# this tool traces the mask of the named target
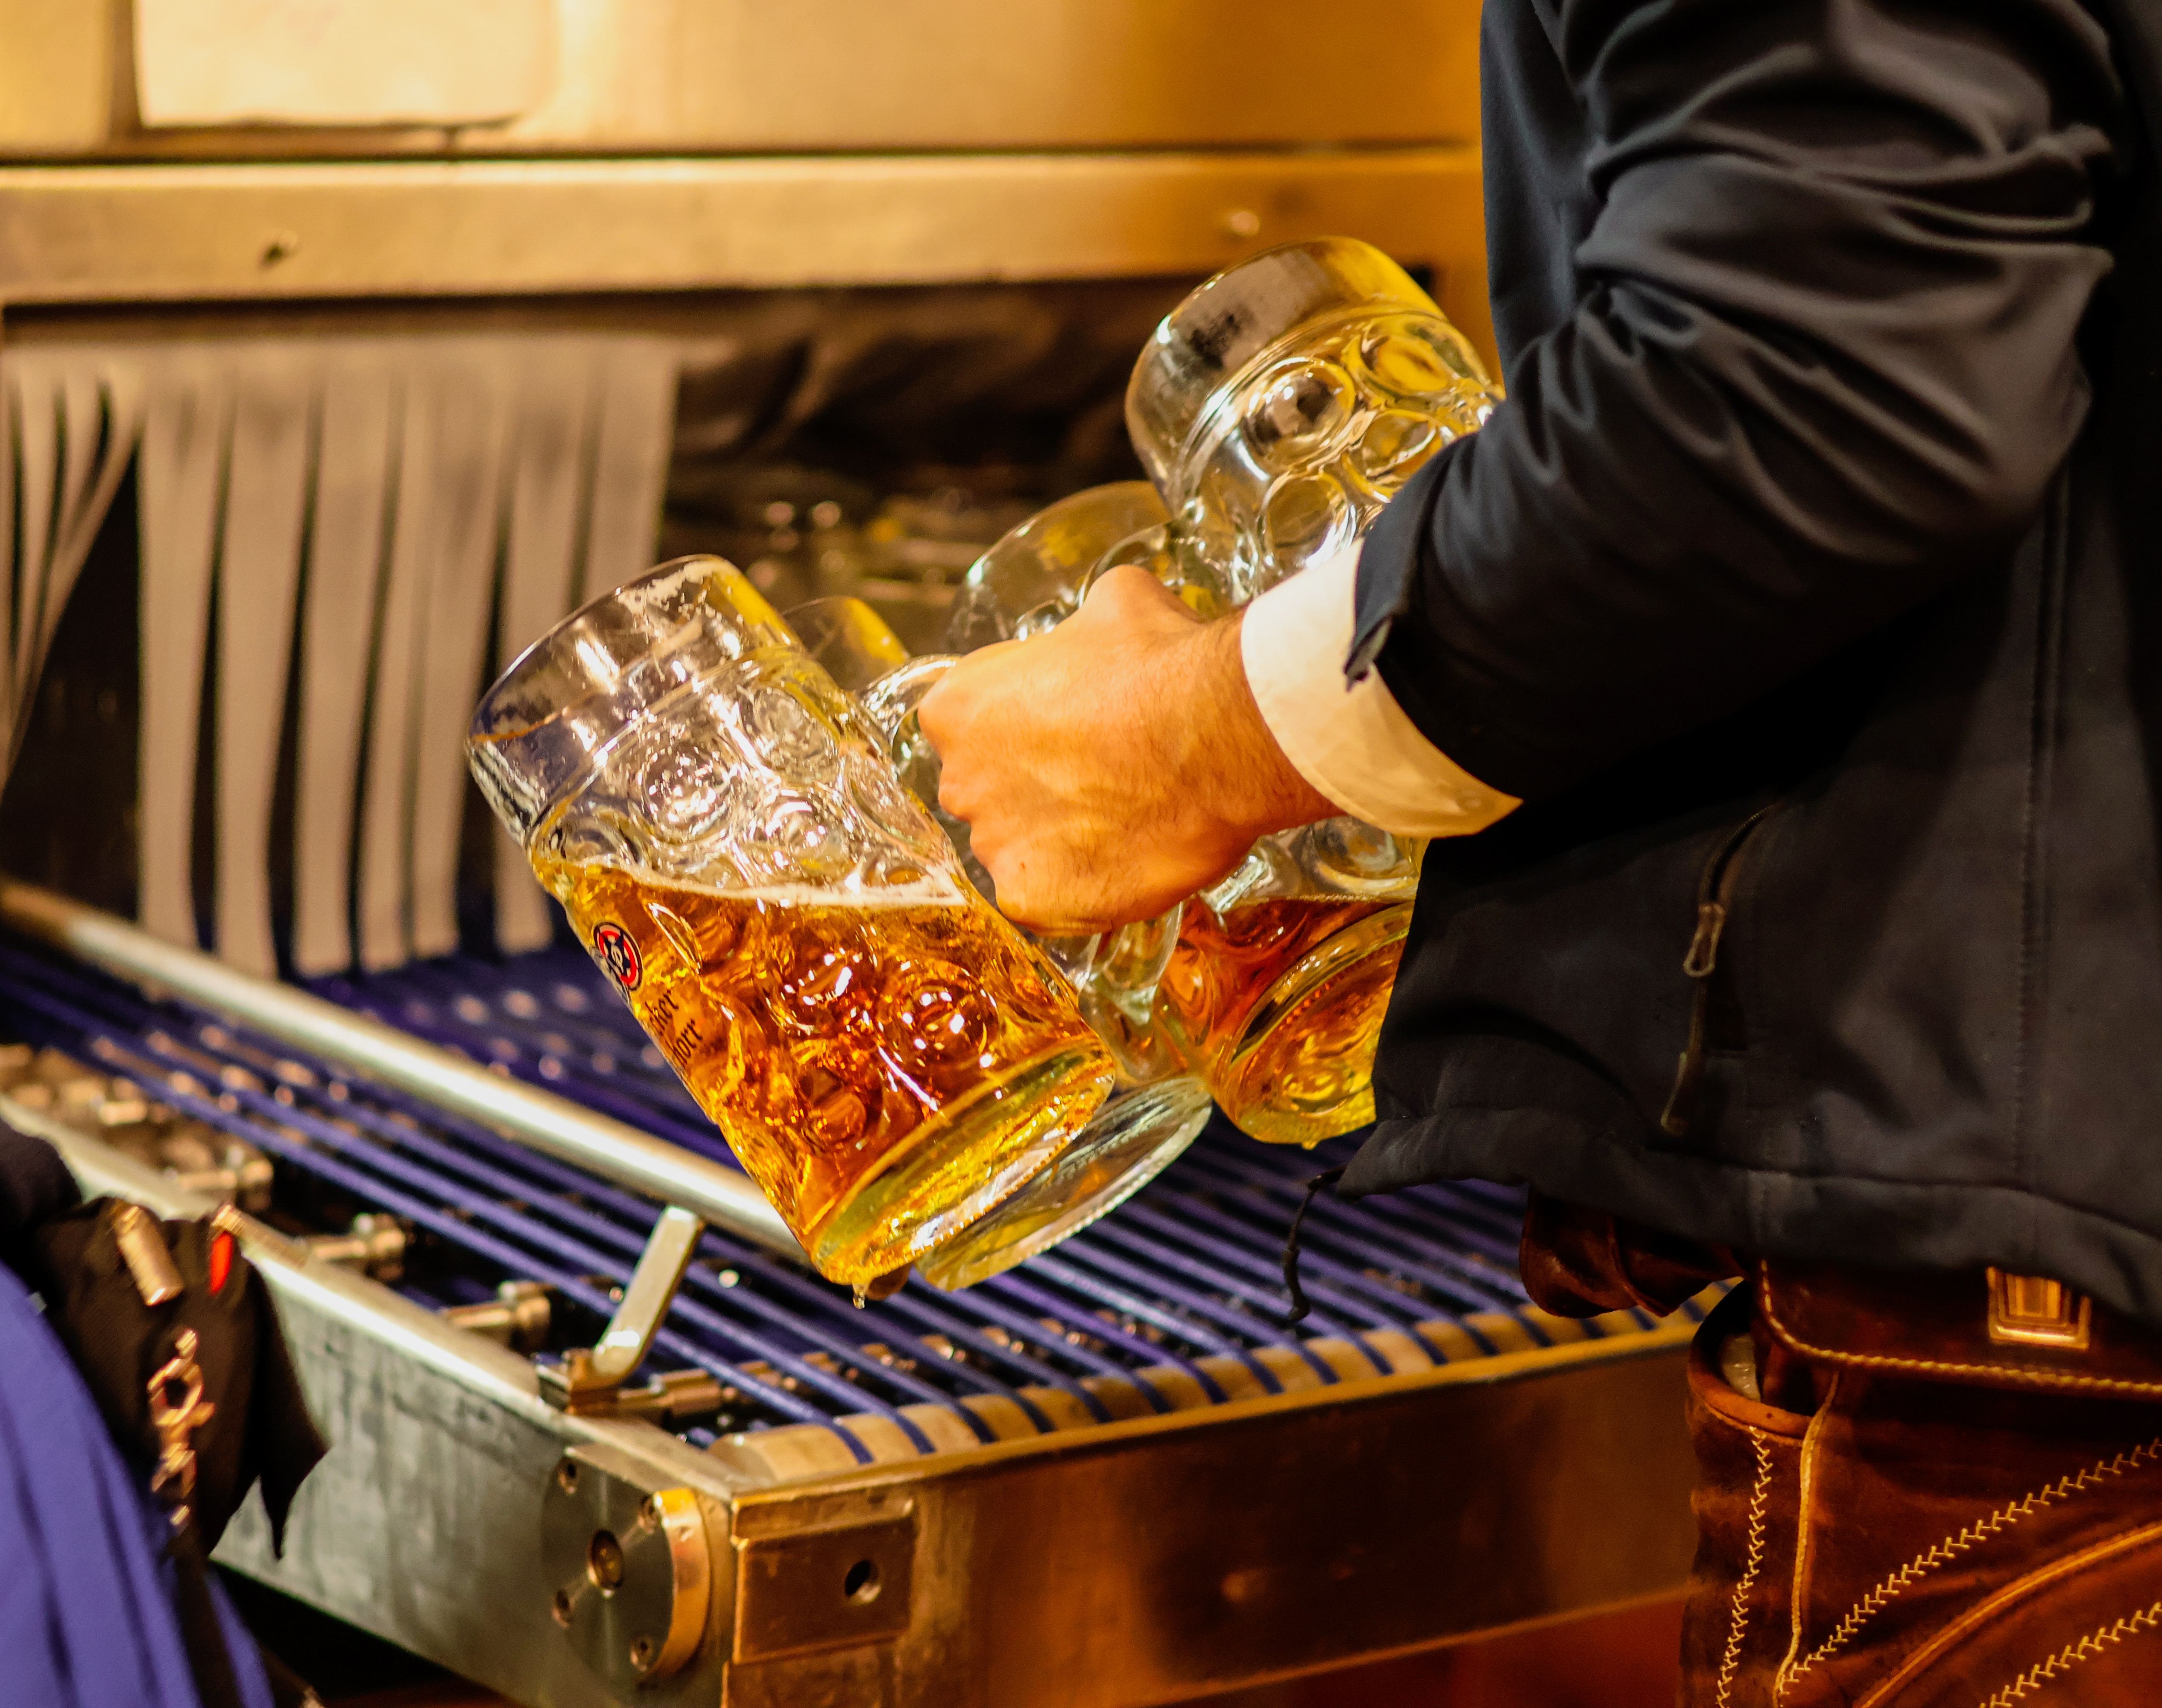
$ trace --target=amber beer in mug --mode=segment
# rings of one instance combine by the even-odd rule
[[[1374,1119],[1371,1073],[1376,1041],[1399,964],[1411,910],[1409,903],[1292,896],[1263,900],[1217,911],[1198,898],[1188,902],[1158,994],[1158,1011],[1178,1047],[1204,1074],[1219,1105],[1243,1131],[1266,1141],[1308,1144]]]
[[[943,1289],[972,1285],[1047,1250],[1107,1214],[1180,1156],[1208,1120],[1209,1090],[1163,1037],[1153,1015],[1157,985],[1177,938],[1178,908],[1157,918],[1087,937],[1031,938],[1078,1000],[1082,1013],[1109,1048],[1119,1071],[1115,1088],[1080,1134],[1056,1160],[978,1221],[919,1260],[915,1273]],[[1128,483],[1063,499],[1005,537],[974,567],[955,616],[957,627],[979,621],[1003,627],[1006,611],[1020,610],[1046,627],[1058,620],[1079,581],[1067,571],[1094,563],[1108,547],[1163,520],[1161,502],[1146,483]],[[886,739],[898,777],[937,817],[937,761],[914,718],[914,709],[953,659],[914,657],[875,610],[854,598],[825,598],[792,609],[785,617],[801,640]],[[970,859],[966,824],[939,819],[978,889],[990,896],[991,878]]]
[[[1226,606],[1241,605],[1282,581],[1356,545],[1406,481],[1453,441],[1478,431],[1500,399],[1470,346],[1415,282],[1383,253],[1355,239],[1324,238],[1268,251],[1205,281],[1162,321],[1135,367],[1125,401],[1130,436],[1189,551],[1216,572]],[[1227,1114],[1256,1138],[1310,1144],[1373,1119],[1371,1075],[1378,1032],[1402,955],[1423,844],[1347,817],[1262,838],[1241,870],[1186,906],[1180,939],[1161,989],[1167,1028],[1204,1074]]]
[[[1037,1066],[1040,1041],[1064,1030],[1064,1005],[1037,959],[992,911],[937,889],[845,906],[788,893],[724,895],[598,863],[550,875],[571,918],[709,1117],[740,1141],[738,1152],[791,1228],[821,1228],[861,1181],[874,1177],[926,1127],[988,1090],[995,1107],[1028,1089],[1017,1082],[1047,1070],[1054,1080],[1072,1070],[1066,1051]],[[1004,1152],[964,1147],[916,1183],[918,1195],[962,1202],[983,1188]],[[1065,1105],[1058,1095],[1033,1100],[1033,1121],[1056,1124]],[[899,1266],[892,1251],[872,1260],[872,1275]]]
[[[937,826],[899,786],[859,714],[734,567],[709,557],[666,566],[579,611],[513,665],[477,711],[469,749],[477,777],[577,932],[823,1274],[859,1285],[906,1266],[970,1225],[1056,1158],[1091,1117],[1114,1079],[1113,1060],[1039,950],[975,894]]]

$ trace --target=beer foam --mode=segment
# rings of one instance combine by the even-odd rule
[[[699,895],[736,903],[753,902],[786,907],[843,907],[861,910],[933,906],[966,906],[980,900],[972,885],[933,873],[905,885],[868,885],[849,880],[830,886],[811,885],[762,885],[743,888],[724,888],[683,877],[658,874],[648,868],[602,862],[611,869],[651,889]]]

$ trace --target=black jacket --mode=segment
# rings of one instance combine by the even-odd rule
[[[1484,39],[1486,189],[1496,317],[1510,396],[1485,431],[1437,458],[1382,516],[1361,562],[1356,671],[1371,661],[1422,730],[1475,775],[1528,803],[1484,836],[1433,845],[1376,1075],[1381,1123],[1343,1184],[1352,1194],[1458,1174],[1527,1181],[1554,1195],[1749,1251],[1899,1268],[1998,1264],[2057,1277],[2162,1322],[2162,207],[2153,136],[2162,86],[2162,5],[2135,0],[1487,0]]]

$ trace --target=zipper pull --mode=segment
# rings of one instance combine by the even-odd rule
[[[1729,914],[1727,901],[1734,893],[1739,874],[1738,853],[1772,808],[1768,803],[1731,832],[1702,872],[1699,883],[1697,921],[1682,964],[1684,975],[1695,983],[1686,1042],[1678,1060],[1675,1078],[1658,1126],[1670,1137],[1685,1138],[1689,1130],[1705,1068],[1710,995],[1708,981],[1716,969],[1719,948]]]
[[[1699,981],[1708,978],[1715,969],[1719,943],[1728,911],[1721,901],[1706,901],[1700,903],[1697,925],[1684,958],[1683,970],[1687,977]]]

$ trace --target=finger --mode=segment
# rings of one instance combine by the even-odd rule
[[[976,822],[983,803],[979,791],[971,786],[972,780],[950,765],[942,770],[937,795],[937,803],[941,809],[951,817],[969,824],[974,831],[979,828]],[[971,847],[975,846],[975,838],[972,837]]]
[[[970,724],[979,710],[987,692],[994,693],[1018,642],[998,642],[956,660],[932,686],[916,707],[917,724],[943,759],[949,742],[966,741]]]
[[[1015,885],[1015,893],[1010,896],[1005,884],[997,884],[998,906],[1008,917],[1040,937],[1090,936],[1113,928],[1116,922],[1099,917],[1084,907],[1070,905],[1071,899],[1034,890],[1023,884]]]
[[[933,685],[916,707],[916,716],[919,729],[943,763],[948,760],[949,750],[964,703],[954,685],[965,666],[965,661]]]
[[[1155,917],[1169,903],[1136,896],[1041,845],[1021,844],[1000,851],[997,859],[982,861],[993,877],[998,906],[1013,920],[1042,936],[1088,935],[1110,930],[1133,920]]]

